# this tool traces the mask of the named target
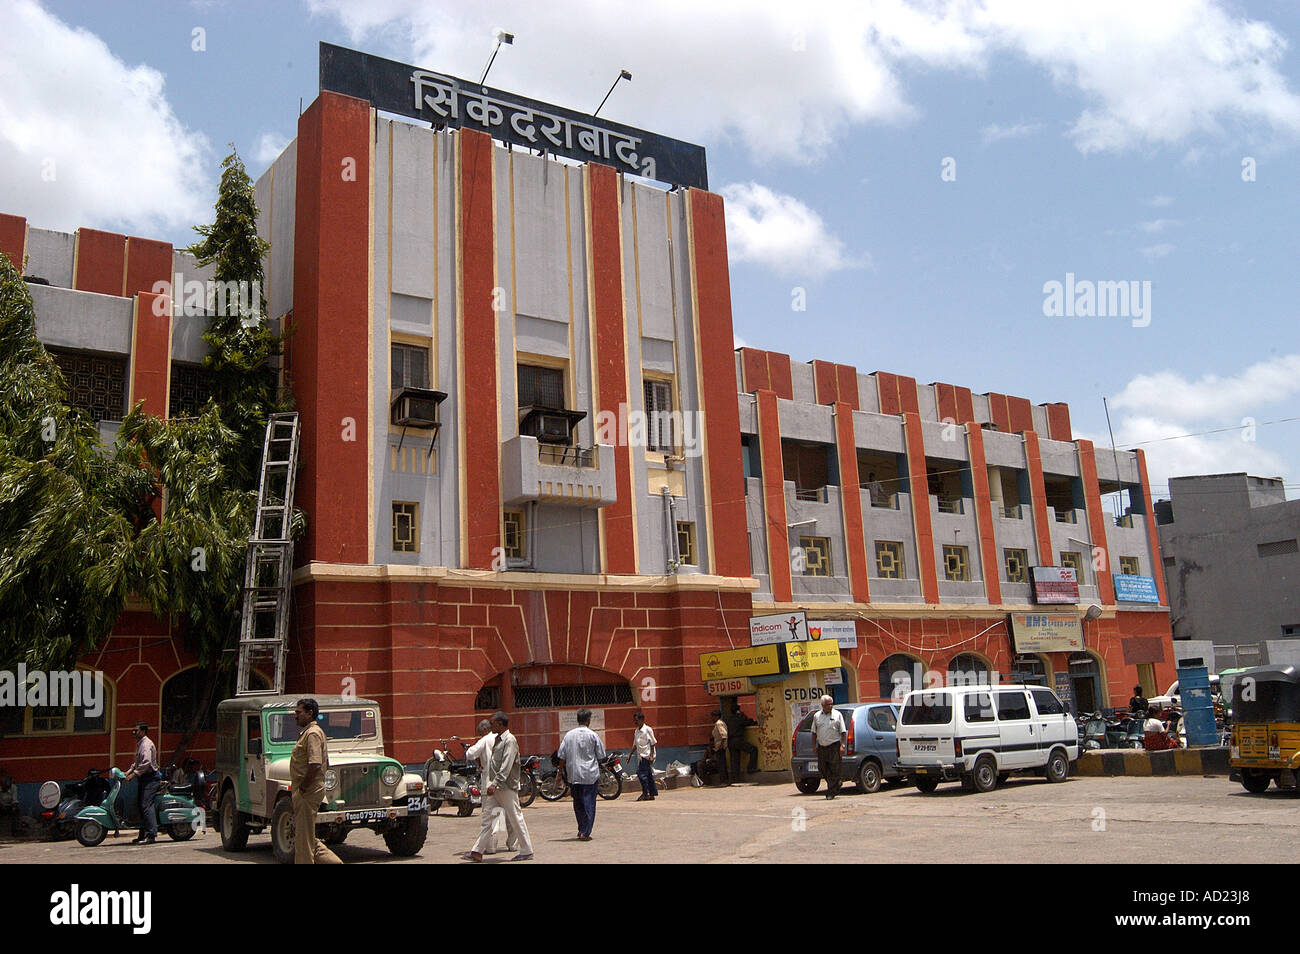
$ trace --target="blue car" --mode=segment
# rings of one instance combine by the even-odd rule
[[[843,716],[848,737],[841,767],[843,781],[855,783],[862,792],[874,793],[884,784],[900,784],[906,779],[893,767],[897,759],[896,734],[899,707],[891,702],[841,704],[835,707]],[[818,788],[821,781],[817,766],[816,750],[811,731],[812,712],[800,721],[793,737],[791,770],[797,789],[806,794],[813,794]]]

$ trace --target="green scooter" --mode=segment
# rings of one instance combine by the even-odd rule
[[[85,807],[76,815],[74,831],[77,842],[86,847],[95,847],[104,841],[110,826],[117,834],[121,829],[121,822],[117,812],[116,804],[126,774],[115,766],[111,771],[112,786],[107,796],[99,805]],[[189,840],[204,824],[204,814],[189,798],[170,792],[166,780],[171,775],[165,771],[155,803],[159,829],[166,832],[171,839],[178,841]]]

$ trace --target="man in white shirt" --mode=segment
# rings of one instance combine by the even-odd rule
[[[653,773],[653,767],[656,755],[657,740],[652,728],[645,723],[644,712],[638,711],[633,715],[635,727],[633,738],[634,743],[633,754],[638,760],[637,775],[643,790],[637,801],[652,800],[658,795]]]
[[[572,791],[575,815],[578,827],[578,840],[590,841],[594,820],[601,761],[607,756],[600,737],[590,729],[591,710],[584,708],[578,711],[576,717],[578,725],[564,736],[557,753],[560,771],[565,771]]]
[[[814,714],[811,727],[816,747],[819,773],[827,785],[826,799],[832,799],[838,794],[841,784],[841,764],[842,752],[847,740],[846,728],[842,714],[833,708],[833,698],[829,695],[822,695],[820,711]]]
[[[139,778],[137,791],[138,805],[141,815],[141,827],[138,835],[131,844],[151,844],[155,842],[158,830],[155,801],[161,782],[156,746],[148,736],[148,725],[140,721],[132,732],[137,744],[135,759],[125,776],[125,780]]]
[[[498,736],[492,729],[491,721],[484,719],[477,725],[477,730],[480,734],[479,740],[466,751],[466,758],[476,760],[480,768],[480,781],[484,788],[488,783],[488,776],[493,746]],[[507,851],[518,852],[518,842],[509,834],[500,805],[494,800],[489,808],[489,800],[484,798],[482,813],[485,818],[490,815],[494,817],[493,830],[493,838],[489,853],[496,852],[497,838],[503,831],[507,831]]]
[[[472,861],[481,862],[484,853],[495,848],[494,822],[497,812],[503,813],[510,840],[519,843],[519,853],[511,861],[533,860],[533,849],[519,800],[520,760],[517,740],[508,729],[509,717],[503,712],[495,712],[490,726],[496,736],[492,746],[488,769],[483,778],[483,819],[479,838],[469,855]]]

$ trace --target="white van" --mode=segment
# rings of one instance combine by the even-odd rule
[[[983,685],[913,690],[905,696],[897,728],[898,771],[913,781],[921,792],[931,793],[941,781],[960,780],[964,790],[989,792],[1013,772],[1041,772],[1049,782],[1062,782],[1069,776],[1070,764],[1079,757],[1078,726],[1052,689],[1033,686],[993,686]]]

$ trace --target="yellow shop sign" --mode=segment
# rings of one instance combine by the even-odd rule
[[[778,674],[781,670],[780,644],[705,653],[699,656],[702,681],[707,682],[735,677]]]
[[[791,642],[779,644],[786,655],[786,672],[792,673],[839,668],[841,660],[838,643],[829,639],[803,642]]]

